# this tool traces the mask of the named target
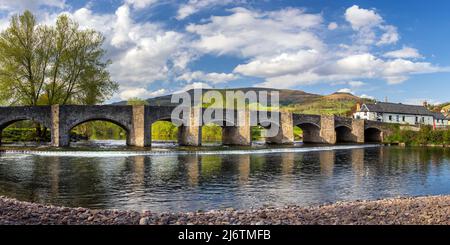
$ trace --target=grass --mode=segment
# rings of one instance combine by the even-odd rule
[[[314,101],[310,103],[302,104],[290,105],[285,108],[289,111],[295,113],[311,114],[324,115],[332,115],[347,116],[351,115],[352,109],[355,107],[356,103],[355,101],[351,101],[343,100],[345,101],[327,100],[320,99]]]

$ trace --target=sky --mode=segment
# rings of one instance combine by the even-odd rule
[[[423,1],[419,0],[398,1],[386,0],[369,1],[273,0],[105,0],[88,1],[56,0],[0,0],[0,30],[7,28],[10,17],[27,9],[34,13],[41,24],[54,24],[58,15],[65,14],[79,22],[81,28],[92,28],[103,33],[105,40],[104,47],[112,63],[108,68],[113,79],[120,84],[120,89],[108,102],[124,100],[134,97],[149,98],[198,87],[209,88],[263,87],[303,90],[310,93],[329,94],[339,91],[384,101],[419,104],[426,100],[430,103],[450,102],[450,1],[444,0]]]

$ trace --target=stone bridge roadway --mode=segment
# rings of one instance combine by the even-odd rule
[[[155,106],[137,106],[103,105],[90,106],[78,105],[30,106],[0,107],[0,132],[10,124],[24,120],[30,120],[50,129],[52,145],[58,147],[70,146],[70,131],[75,127],[85,122],[98,120],[111,122],[123,128],[127,133],[127,145],[143,147],[151,145],[151,125],[157,121],[171,121],[171,113],[175,107]],[[294,142],[293,128],[298,125],[303,131],[303,142],[308,143],[317,143],[334,144],[340,142],[352,142],[356,143],[375,142],[382,142],[389,130],[386,124],[370,121],[357,120],[342,117],[299,114],[294,114],[286,112],[274,112],[280,119],[278,125],[273,125],[279,128],[278,135],[266,139],[267,143],[280,144],[289,144]],[[212,123],[222,123],[222,138],[223,144],[232,145],[251,145],[251,125],[257,125],[268,126],[267,120],[263,113],[254,111],[247,111],[223,110],[223,119],[228,114],[234,115],[234,119],[225,122],[221,119]],[[202,115],[212,111],[203,108],[201,112],[198,108],[190,110],[186,119],[192,123],[180,126],[179,130],[178,141],[180,145],[190,145],[194,146],[201,145],[201,125],[203,124]],[[242,122],[239,126],[236,122],[237,118],[243,118]],[[273,117],[270,112],[267,118]],[[195,125],[194,120],[200,123]]]

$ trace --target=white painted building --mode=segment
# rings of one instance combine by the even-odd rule
[[[437,127],[443,127],[449,125],[449,118],[447,118],[442,114],[437,112],[433,112],[429,110],[424,106],[411,105],[407,105],[399,103],[393,103],[377,102],[372,104],[358,104],[356,112],[354,114],[354,119],[360,119],[384,122],[387,123],[392,123],[414,125],[429,125]]]

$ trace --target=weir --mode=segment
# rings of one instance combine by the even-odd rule
[[[154,122],[162,120],[170,122],[172,112],[175,107],[167,106],[147,106],[141,105],[137,106],[95,105],[91,106],[81,105],[56,105],[52,106],[32,106],[0,107],[0,132],[9,125],[18,121],[29,120],[40,124],[51,132],[52,145],[56,147],[66,147],[70,145],[70,131],[75,127],[88,121],[99,120],[111,122],[123,128],[127,134],[127,145],[141,147],[151,146],[151,126]],[[273,111],[268,114],[278,115],[279,120],[275,123],[267,124],[267,112],[261,111],[252,111],[246,110],[232,110],[234,116],[233,121],[221,124],[222,128],[222,143],[226,145],[251,145],[251,126],[258,125],[263,125],[277,129],[277,134],[266,137],[266,142],[272,144],[292,144],[294,140],[293,130],[294,126],[299,126],[303,131],[303,142],[308,143],[333,144],[340,142],[362,143],[369,142],[381,142],[390,132],[388,126],[384,123],[332,116],[311,115]],[[178,144],[188,146],[198,146],[202,144],[201,140],[203,121],[204,108],[192,107],[186,115],[187,123],[179,126]],[[226,115],[230,110],[224,110],[222,116]]]

